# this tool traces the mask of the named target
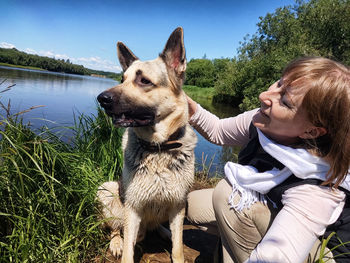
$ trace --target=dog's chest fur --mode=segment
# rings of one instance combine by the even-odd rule
[[[196,136],[191,128],[186,127],[186,132],[184,136],[181,140],[184,144],[180,148],[167,151],[151,152],[146,150],[138,144],[138,139],[132,129],[128,129],[125,133],[123,138],[124,158],[124,165],[122,178],[123,188],[123,193],[125,205],[132,207],[143,215],[146,221],[148,216],[154,220],[156,215],[161,222],[167,216],[169,209],[174,206],[183,205],[186,201],[186,197],[194,179],[194,149],[196,142]]]

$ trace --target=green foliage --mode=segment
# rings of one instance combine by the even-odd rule
[[[218,78],[218,74],[226,68],[230,60],[228,59],[217,59],[211,60],[203,58],[204,59],[192,59],[188,62],[186,72],[186,80],[185,84],[199,87],[206,88],[213,87],[215,82]]]
[[[214,85],[215,75],[215,68],[213,64],[210,60],[206,59],[191,59],[187,65],[186,74],[186,80],[185,84],[187,85],[191,85],[201,87],[211,87]]]
[[[10,115],[0,118],[0,262],[91,262],[98,255],[103,254],[108,244],[103,232],[99,227],[95,202],[95,196],[97,188],[101,183],[110,180],[115,180],[120,172],[122,162],[120,145],[121,137],[121,131],[113,127],[110,119],[99,108],[97,117],[89,117],[82,115],[77,118],[75,126],[71,128],[74,135],[72,141],[64,142],[60,137],[44,127],[37,131],[33,131],[29,125],[23,123],[18,115]]]
[[[269,13],[259,21],[257,33],[252,36],[246,36],[242,42],[236,58],[229,62],[224,71],[220,72],[214,85],[216,92],[216,100],[239,106],[242,111],[254,108],[259,105],[258,96],[261,91],[265,90],[274,82],[279,79],[284,67],[295,58],[302,56],[324,56],[350,65],[350,1],[344,0],[312,0],[308,2],[297,1],[295,5],[276,9],[275,13]]]
[[[14,48],[10,49],[0,48],[0,62],[7,63],[15,65],[36,67],[56,72],[63,72],[67,73],[85,75],[89,74],[88,70],[81,65],[75,65],[67,61],[62,60],[57,60],[52,58],[35,55],[25,53],[18,50]]]
[[[343,62],[348,65],[350,64],[350,2],[347,0],[312,0],[309,4],[302,5],[297,9],[302,25],[307,31],[309,45],[320,51],[321,55],[330,57]]]

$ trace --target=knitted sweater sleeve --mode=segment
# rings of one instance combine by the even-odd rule
[[[220,145],[238,146],[242,146],[248,143],[249,139],[249,127],[253,116],[257,113],[258,109],[251,110],[230,118],[220,119],[218,117],[202,108],[198,103],[196,113],[190,118],[190,124],[205,138],[209,141],[215,144]]]

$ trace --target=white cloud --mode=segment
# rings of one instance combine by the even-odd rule
[[[38,53],[34,50],[29,48],[24,49],[26,50],[22,50],[25,52],[31,54],[36,54]]]
[[[97,56],[87,57],[74,58],[69,56],[65,54],[56,54],[55,52],[51,51],[37,51],[33,49],[29,48],[24,49],[26,50],[21,50],[23,51],[30,54],[35,54],[37,55],[51,57],[51,58],[69,60],[73,63],[75,64],[82,65],[87,68],[92,69],[112,72],[116,72],[118,73],[122,71],[121,67],[117,65],[117,63],[113,61],[113,62],[109,60],[103,59]],[[12,44],[4,42],[0,42],[0,47],[5,48],[14,48],[16,47]]]
[[[88,68],[93,69],[106,71],[119,72],[121,71],[121,67],[117,66],[116,62],[108,61],[110,60],[103,59],[97,56],[93,57],[87,57],[89,58],[84,57],[76,58],[78,59],[73,58],[71,59],[72,63],[79,64],[83,65]]]
[[[1,42],[0,45],[1,48],[8,48],[11,49],[16,47],[12,44],[4,42]]]
[[[54,58],[57,59],[64,59],[65,60],[70,59],[68,55],[64,54],[54,54]]]

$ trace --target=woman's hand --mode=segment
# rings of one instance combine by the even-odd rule
[[[190,98],[190,97],[186,95],[188,104],[189,117],[190,119],[195,112],[196,112],[197,108],[197,103]]]

